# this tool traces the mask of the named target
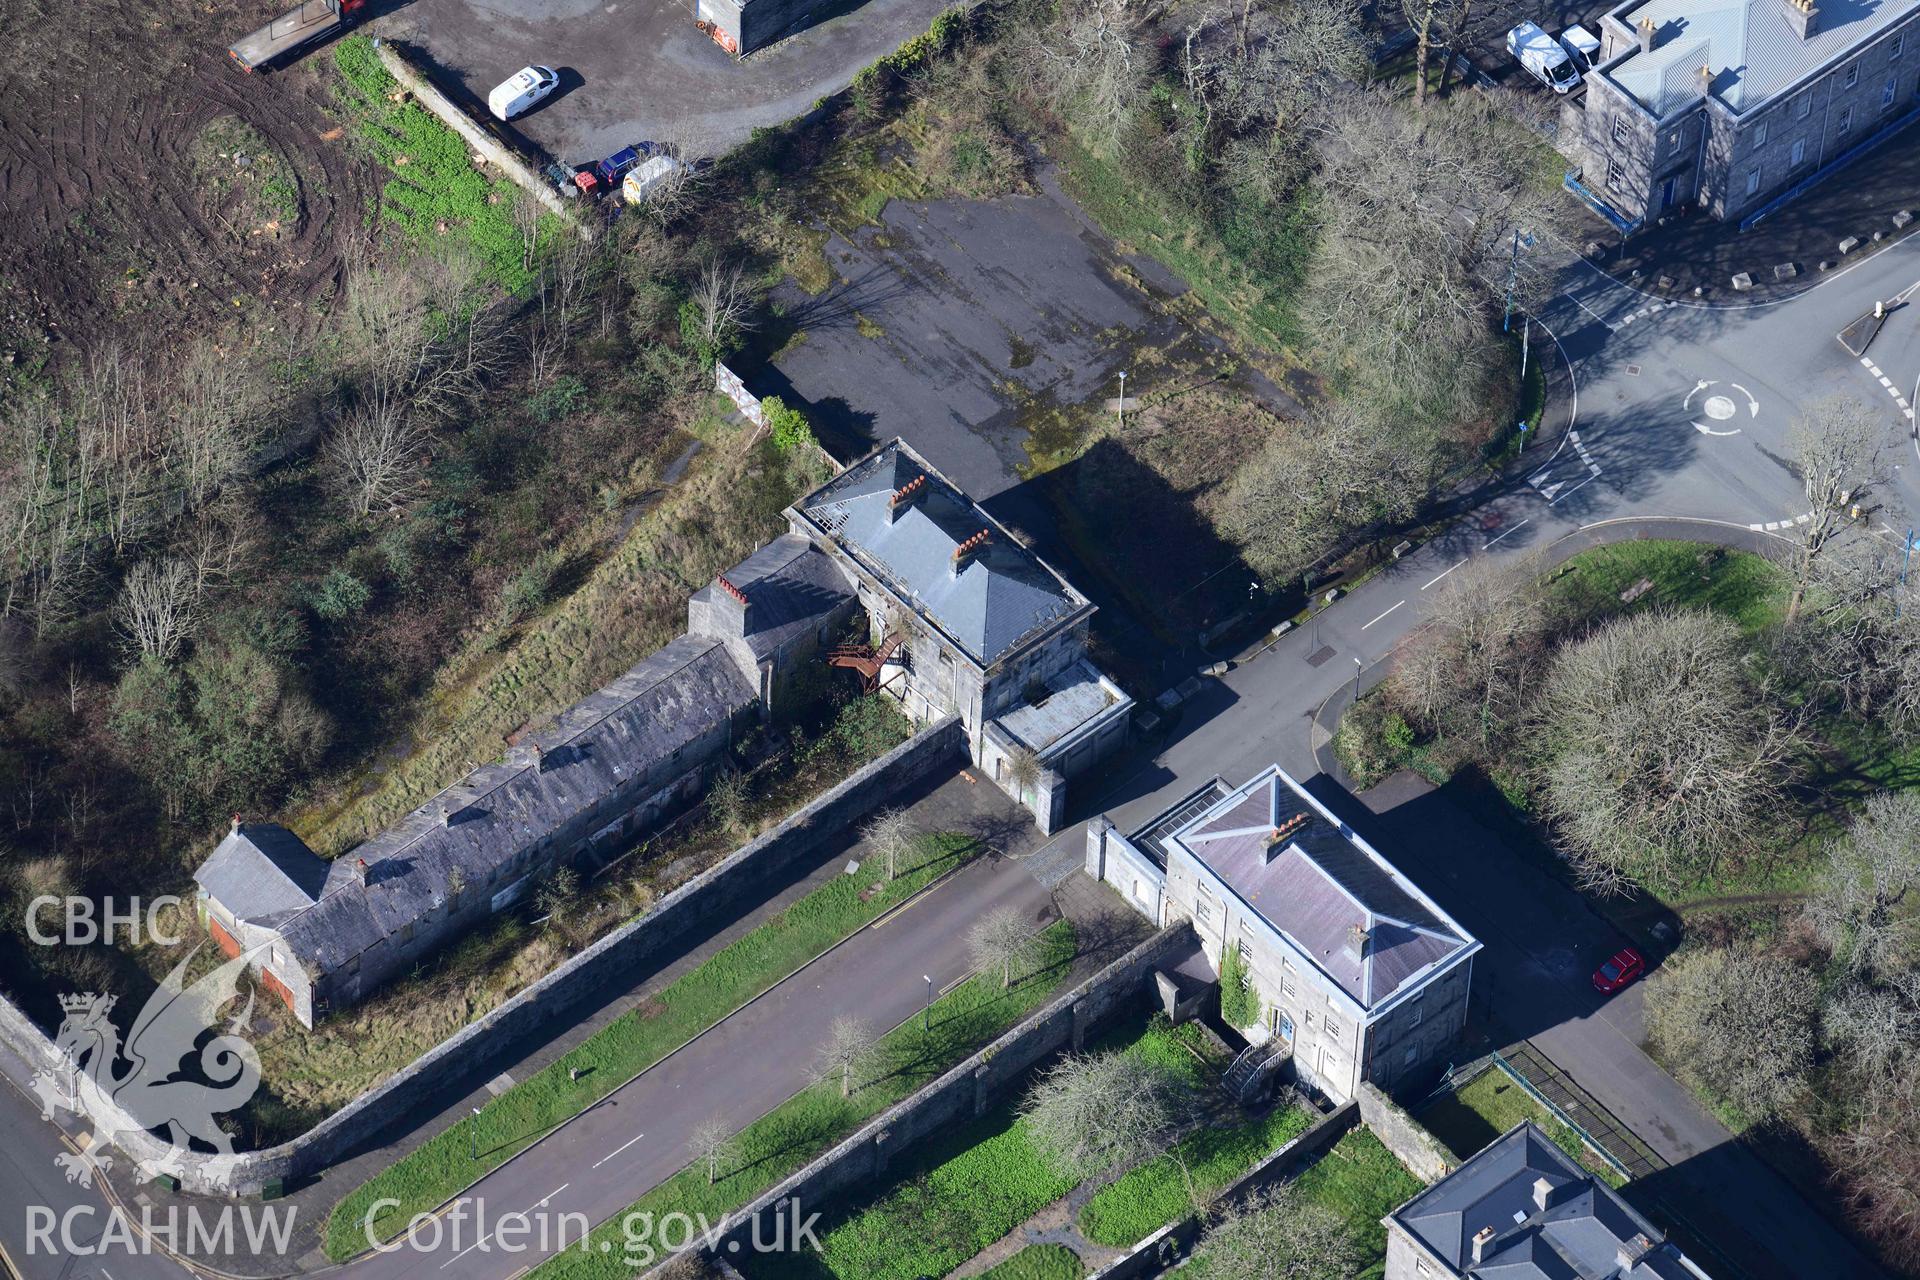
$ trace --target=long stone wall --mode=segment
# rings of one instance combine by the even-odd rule
[[[1371,1083],[1362,1083],[1356,1095],[1362,1119],[1388,1149],[1413,1174],[1429,1184],[1453,1172],[1458,1163],[1434,1135]]]
[[[956,767],[966,760],[966,736],[958,717],[947,717],[870,764],[705,872],[663,897],[645,915],[609,935],[298,1137],[273,1148],[228,1156],[175,1150],[143,1131],[128,1132],[105,1117],[91,1118],[129,1157],[150,1162],[179,1179],[184,1190],[205,1194],[256,1194],[272,1180],[316,1175],[346,1154],[377,1144],[396,1121],[432,1108],[451,1086],[489,1076],[530,1044],[547,1038],[575,1012],[629,986],[636,972],[657,964],[791,875],[793,867],[901,790],[940,769]],[[34,1070],[63,1072],[65,1060],[45,1034],[10,1002],[0,997],[0,1039]]]
[[[763,1213],[776,1216],[795,1201],[804,1209],[883,1174],[894,1157],[951,1123],[981,1114],[1036,1064],[1062,1049],[1079,1047],[1090,1033],[1129,1006],[1152,999],[1152,972],[1196,944],[1190,926],[1184,922],[1163,930],[1028,1017],[1024,1021],[751,1202],[728,1216],[715,1231],[713,1256],[724,1257],[730,1243],[750,1249],[754,1219]],[[646,1280],[662,1280],[670,1259],[646,1274]]]

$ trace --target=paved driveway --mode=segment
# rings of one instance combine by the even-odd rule
[[[753,129],[801,116],[820,97],[845,88],[857,71],[926,29],[943,6],[942,0],[870,0],[740,61],[728,55],[693,25],[690,0],[419,0],[375,24],[375,33],[417,44],[440,66],[439,83],[455,92],[464,89],[469,109],[483,111],[488,90],[525,64],[551,65],[563,75],[562,92],[514,124],[526,140],[567,164],[596,159],[639,140],[673,140],[703,155],[717,154],[746,139]]]

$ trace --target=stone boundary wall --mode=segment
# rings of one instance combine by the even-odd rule
[[[767,425],[765,415],[758,398],[749,391],[740,377],[724,363],[716,360],[714,365],[715,389],[730,400],[756,427],[764,430]]]
[[[1458,1161],[1432,1134],[1406,1111],[1371,1083],[1362,1083],[1356,1096],[1362,1119],[1393,1155],[1417,1177],[1430,1184],[1452,1172],[1458,1167]]]
[[[569,205],[511,146],[499,138],[444,94],[390,42],[378,38],[373,42],[384,66],[423,107],[457,133],[477,153],[499,169],[504,176],[534,196],[548,210],[562,219],[585,238],[592,238],[595,229],[581,217],[578,208]]]
[[[893,1158],[949,1124],[980,1115],[1033,1066],[1062,1048],[1079,1048],[1089,1033],[1124,1009],[1152,998],[1151,973],[1168,959],[1197,945],[1190,926],[1184,921],[1159,932],[1062,995],[910,1097],[881,1113],[857,1132],[723,1220],[715,1230],[710,1258],[724,1258],[729,1242],[750,1249],[754,1219],[763,1213],[780,1214],[792,1200],[802,1206],[825,1202],[849,1188],[881,1176]],[[645,1274],[645,1280],[663,1280],[677,1259],[669,1258]]]
[[[1362,1114],[1356,1101],[1348,1101],[1265,1158],[1223,1191],[1218,1202],[1229,1203],[1298,1175],[1306,1165],[1320,1157],[1359,1123]],[[1191,1250],[1199,1234],[1200,1223],[1190,1215],[1151,1234],[1121,1257],[1089,1275],[1088,1280],[1140,1280],[1160,1274]]]
[[[145,1132],[100,1116],[88,1118],[131,1158],[151,1161],[180,1180],[184,1191],[215,1195],[259,1194],[269,1181],[314,1176],[345,1155],[374,1145],[393,1122],[430,1108],[452,1083],[489,1075],[533,1036],[545,1037],[576,1010],[625,988],[633,971],[676,953],[691,936],[791,872],[792,867],[899,791],[942,768],[961,766],[966,760],[966,736],[959,717],[947,717],[857,772],[724,860],[661,898],[647,913],[605,937],[295,1139],[269,1149],[231,1155],[178,1151]],[[0,1039],[33,1069],[63,1073],[65,1060],[46,1035],[9,1001],[0,996]],[[21,1090],[31,1092],[30,1080],[18,1080]]]

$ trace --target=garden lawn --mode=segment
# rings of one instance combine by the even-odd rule
[[[842,1214],[834,1214],[822,1230],[820,1254],[756,1254],[737,1264],[750,1280],[800,1280],[827,1275],[845,1280],[913,1280],[917,1277],[946,1275],[1075,1187],[1079,1179],[1056,1172],[1032,1144],[1016,1100],[1010,1100],[979,1119],[949,1129],[922,1145],[894,1173],[888,1190]],[[1130,1022],[1096,1042],[1095,1051],[1118,1051],[1163,1065],[1197,1089],[1210,1077],[1206,1062],[1196,1051],[1206,1043],[1191,1024],[1175,1028],[1158,1016],[1144,1023]]]
[[[1573,1130],[1552,1115],[1504,1072],[1494,1066],[1423,1110],[1418,1120],[1464,1161],[1522,1120],[1532,1120],[1552,1141],[1587,1170],[1616,1189],[1626,1182],[1607,1162],[1593,1155]]]
[[[1619,594],[1646,578],[1653,587],[1634,602],[1634,609],[1655,605],[1705,609],[1731,618],[1749,637],[1783,619],[1788,586],[1780,570],[1757,555],[1683,541],[1649,540],[1626,542],[1582,552],[1547,577],[1550,597],[1571,616],[1596,619],[1627,610]]]
[[[593,1104],[872,920],[972,857],[977,845],[964,835],[926,837],[917,863],[910,855],[900,876],[868,895],[869,877],[841,876],[806,896],[673,982],[646,1005],[647,1016],[629,1012],[541,1071],[489,1102],[475,1119],[453,1125],[352,1192],[337,1205],[328,1224],[326,1250],[330,1259],[343,1260],[366,1248],[365,1216],[376,1201],[387,1197],[400,1203],[374,1219],[373,1228],[382,1240],[397,1236],[414,1214],[431,1211],[566,1120]],[[469,1159],[470,1144],[479,1150],[479,1159]]]
[[[1079,1214],[1080,1228],[1088,1240],[1111,1247],[1127,1248],[1158,1229],[1192,1212],[1187,1180],[1172,1153],[1144,1162],[1094,1194]],[[1178,1149],[1196,1193],[1203,1197],[1227,1187],[1255,1164],[1311,1126],[1313,1116],[1298,1106],[1287,1106],[1241,1124],[1200,1130],[1179,1142]]]
[[[628,1209],[599,1225],[581,1246],[548,1259],[533,1273],[541,1280],[610,1280],[635,1274],[627,1254],[628,1218],[659,1223],[669,1214],[702,1215],[712,1225],[809,1162],[872,1117],[909,1096],[1010,1027],[1055,993],[1069,973],[1076,949],[1072,924],[1062,920],[1042,933],[1039,965],[1004,991],[996,974],[976,975],[931,1005],[930,1028],[917,1015],[886,1034],[877,1051],[878,1069],[848,1098],[841,1098],[838,1084],[831,1081],[805,1089],[736,1134],[726,1172],[710,1186],[704,1164],[691,1165],[640,1197]]]
[[[1425,1185],[1405,1168],[1365,1126],[1353,1129],[1297,1177],[1295,1186],[1308,1197],[1343,1214],[1372,1263],[1356,1280],[1378,1277],[1384,1273],[1386,1240],[1381,1218],[1422,1190]]]
[[[1076,1253],[1065,1246],[1054,1244],[1030,1245],[982,1274],[976,1280],[1079,1280],[1084,1274],[1084,1267]]]

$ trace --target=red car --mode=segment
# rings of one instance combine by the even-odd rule
[[[1645,970],[1645,960],[1635,948],[1627,947],[1612,956],[1591,976],[1595,989],[1604,994],[1611,994],[1621,990],[1643,974]]]

